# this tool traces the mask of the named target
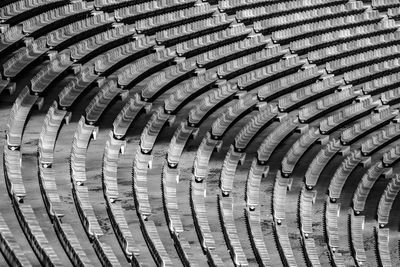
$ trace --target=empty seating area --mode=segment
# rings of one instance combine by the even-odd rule
[[[315,197],[317,193],[316,191],[311,191],[303,188],[300,196],[299,211],[299,215],[300,219],[299,221],[302,237],[302,244],[304,245],[305,255],[307,263],[317,266],[321,266],[318,254],[315,240],[313,236],[313,231],[312,227],[313,219],[313,204],[315,201]]]
[[[234,205],[231,198],[227,197],[223,198],[219,198],[219,210],[221,223],[221,227],[223,230],[224,236],[233,261],[235,265],[242,266],[247,266],[248,262],[242,248],[240,240],[237,234],[237,230],[235,224],[233,215]]]
[[[353,252],[355,255],[355,259],[357,263],[357,265],[364,265],[367,260],[366,253],[365,255],[364,240],[363,236],[365,217],[363,216],[355,216],[353,213],[350,218],[351,230],[351,239]]]
[[[385,225],[389,223],[389,221],[390,211],[394,201],[400,189],[399,182],[399,178],[397,174],[389,183],[382,196],[380,200],[377,213],[378,217],[378,223],[380,227],[384,227]]]
[[[0,235],[1,241],[1,251],[5,258],[7,262],[11,265],[16,264],[20,266],[32,266],[24,254],[21,248],[15,239],[3,217],[0,217],[1,231]]]
[[[377,239],[379,256],[379,263],[383,266],[392,266],[390,252],[389,243],[390,235],[390,231],[387,227],[382,229],[377,229]]]
[[[263,266],[399,266],[398,209],[400,146],[399,104],[400,100],[400,2],[396,0],[174,0],[2,0],[0,6],[0,176],[3,181],[0,191],[0,262],[12,266]]]
[[[326,205],[325,220],[325,226],[327,237],[328,245],[332,260],[335,265],[343,265],[344,263],[343,255],[339,252],[338,252],[340,244],[339,243],[339,230],[338,219],[340,211],[340,204],[334,203],[327,201]]]
[[[245,194],[246,202],[246,221],[248,229],[249,238],[257,260],[258,264],[262,266],[271,266],[271,261],[270,254],[267,249],[266,244],[268,237],[264,237],[261,226],[261,213],[259,208],[260,204],[260,187],[262,178],[266,178],[269,170],[264,166],[258,165],[256,160],[254,159],[250,170],[248,175],[246,187],[246,196]]]

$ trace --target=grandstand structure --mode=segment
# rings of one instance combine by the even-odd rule
[[[0,266],[358,266],[400,266],[400,202],[397,196],[400,190],[400,20],[400,0],[76,0],[0,0]]]

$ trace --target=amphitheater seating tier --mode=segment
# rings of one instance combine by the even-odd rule
[[[396,0],[191,0],[1,0],[0,5],[0,128],[1,136],[0,197],[0,262],[12,266],[334,266],[400,266],[398,209],[400,146],[399,104],[400,100],[400,2]]]

